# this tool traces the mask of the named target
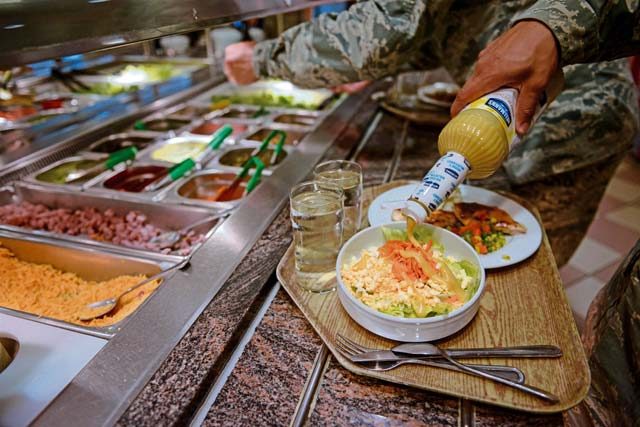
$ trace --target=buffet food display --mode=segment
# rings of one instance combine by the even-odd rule
[[[258,183],[268,179],[271,172],[324,117],[325,112],[285,108],[302,106],[301,101],[280,103],[267,109],[262,107],[265,94],[282,92],[279,84],[259,83],[258,88],[263,96],[258,99],[242,97],[243,104],[235,104],[236,96],[224,95],[230,86],[224,84],[188,102],[157,111],[94,141],[89,141],[79,150],[31,172],[0,192],[0,228],[28,239],[36,237],[41,245],[55,245],[59,242],[83,248],[92,247],[100,253],[114,252],[145,260],[154,257],[171,266],[192,255]],[[86,304],[115,295],[142,280],[154,272],[133,270],[123,274],[97,278],[58,266],[23,257],[8,247],[0,246],[0,264],[5,272],[0,277],[0,310],[18,316],[23,315],[100,335],[117,333],[119,323],[137,309],[160,284],[158,280],[128,294],[111,315],[86,322],[79,319],[76,313]],[[163,81],[180,73],[176,68],[162,65],[118,65],[99,67],[99,76],[110,75],[109,86],[93,85],[91,92],[103,95],[117,93],[115,85],[138,79],[145,82]],[[306,106],[316,109],[330,98],[324,92],[302,91]],[[162,238],[169,232],[177,232],[179,236],[173,245],[162,244]],[[30,297],[25,299],[22,282],[26,283]],[[181,229],[195,223],[200,225],[185,232]],[[227,96],[227,103],[217,103],[221,96]],[[291,96],[296,99],[297,90],[290,90]]]

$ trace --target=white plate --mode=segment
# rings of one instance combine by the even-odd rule
[[[528,258],[536,252],[542,242],[542,230],[534,215],[521,205],[512,200],[494,192],[477,187],[466,185],[460,185],[461,200],[465,202],[474,202],[497,207],[504,210],[516,221],[526,227],[527,233],[511,236],[506,236],[507,243],[500,250],[484,255],[479,255],[483,267],[487,269],[504,267],[518,263]],[[371,226],[393,223],[391,216],[394,209],[402,208],[417,184],[410,184],[387,191],[376,198],[370,206],[368,213],[368,219]]]

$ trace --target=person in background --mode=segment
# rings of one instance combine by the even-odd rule
[[[327,13],[337,13],[345,11],[348,7],[347,2],[339,2],[341,3],[336,3],[325,5],[318,6],[313,9],[313,17],[316,18],[321,15]]]
[[[475,59],[488,43],[510,27],[515,16],[534,4],[534,0],[454,2],[450,0],[370,0],[359,2],[339,14],[324,14],[314,20],[289,29],[275,39],[256,44],[242,43],[229,46],[226,52],[225,71],[231,82],[248,84],[261,77],[281,78],[303,87],[333,87],[347,83],[376,79],[409,70],[426,70],[444,66],[458,83],[462,84],[471,73]],[[630,144],[637,129],[638,106],[634,87],[626,60],[599,64],[570,66],[565,69],[566,89],[549,108],[504,165],[500,187],[514,192],[533,202],[539,210],[558,265],[566,263],[586,232],[609,180]],[[557,66],[558,58],[546,55],[545,60]]]
[[[591,2],[570,0],[560,1],[541,0],[514,18],[512,27],[480,53],[474,72],[459,94],[452,108],[452,114],[456,114],[467,104],[482,95],[503,86],[518,88],[520,92],[516,114],[517,129],[522,133],[529,127],[535,104],[557,66],[593,61],[605,61],[633,54],[640,54],[640,6],[637,2],[599,1],[596,8]],[[607,285],[600,291],[589,308],[583,339],[591,370],[591,389],[585,401],[570,412],[568,418],[573,425],[636,426],[640,419],[640,313],[640,241],[638,241]],[[549,61],[550,56],[558,61]]]

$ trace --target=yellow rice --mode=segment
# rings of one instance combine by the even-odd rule
[[[0,306],[85,326],[107,326],[119,322],[130,314],[159,286],[160,280],[150,283],[124,296],[114,310],[104,317],[85,322],[78,320],[78,314],[87,304],[119,295],[123,291],[147,277],[143,275],[124,275],[102,282],[87,281],[72,273],[61,271],[49,265],[31,263],[19,260],[6,248],[0,247]]]

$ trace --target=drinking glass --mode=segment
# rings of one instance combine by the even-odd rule
[[[363,181],[362,168],[358,163],[350,161],[340,160],[334,160],[321,163],[314,168],[314,179],[322,188],[340,188],[344,193],[344,212],[343,235],[343,242],[345,242],[359,230],[361,223]]]
[[[336,261],[342,243],[343,223],[343,208],[344,192],[339,188],[321,186],[317,181],[301,183],[293,188],[290,193],[290,202],[291,218],[294,236],[295,261],[296,277],[298,282],[304,289],[314,292],[326,292],[334,289],[336,285]]]

